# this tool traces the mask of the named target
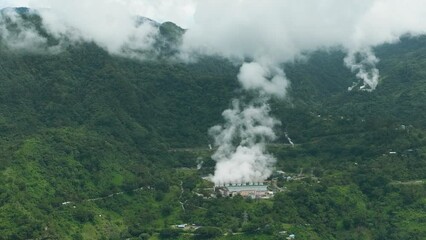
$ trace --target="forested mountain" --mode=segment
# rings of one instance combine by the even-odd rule
[[[287,181],[279,176],[277,185],[287,188],[272,199],[256,201],[240,198],[214,198],[202,197],[202,190],[211,184],[201,178],[214,170],[214,162],[209,158],[213,153],[208,147],[212,142],[207,133],[210,127],[222,122],[221,112],[231,104],[232,99],[242,95],[236,78],[239,66],[221,57],[202,56],[195,62],[187,63],[171,58],[184,30],[171,23],[158,24],[160,35],[156,43],[156,53],[146,53],[150,58],[139,59],[111,54],[93,42],[66,44],[59,52],[36,52],[11,48],[3,41],[0,48],[0,239],[194,239],[216,238],[231,239],[286,239],[283,231],[296,234],[297,239],[426,239],[426,233],[426,121],[426,37],[405,36],[397,43],[378,46],[374,50],[380,61],[378,65],[381,74],[380,85],[372,92],[346,90],[357,79],[343,64],[344,53],[339,48],[312,52],[307,59],[282,65],[292,83],[286,100],[273,99],[271,106],[274,116],[283,123],[278,131],[279,139],[267,147],[278,159],[277,169],[296,174],[302,171],[307,177],[299,181]],[[49,39],[49,47],[59,43],[44,30],[39,17],[25,9],[17,9],[21,17]],[[170,227],[181,223],[192,223],[203,227],[193,232],[184,232]],[[21,31],[3,19],[3,24],[11,31]],[[285,131],[292,139],[296,146],[289,146]],[[205,165],[199,170],[195,167],[202,161]]]

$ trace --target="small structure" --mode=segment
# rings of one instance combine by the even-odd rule
[[[185,224],[172,225],[172,228],[179,229],[185,231],[191,231],[196,230],[202,226],[199,226],[195,224],[189,224],[185,223]]]
[[[176,225],[176,227],[182,229],[186,228],[187,224],[178,224],[180,225]]]

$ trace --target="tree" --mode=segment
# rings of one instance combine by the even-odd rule
[[[200,227],[202,228],[198,228],[195,232],[196,236],[196,239],[210,239],[218,237],[222,235],[222,231],[218,228],[214,227]]]
[[[161,230],[159,236],[162,239],[177,239],[181,233],[181,231],[177,229],[163,229],[165,230]]]

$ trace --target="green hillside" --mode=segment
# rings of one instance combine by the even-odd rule
[[[207,133],[210,127],[222,122],[221,112],[230,105],[232,99],[243,95],[236,79],[239,67],[223,58],[202,56],[196,63],[184,63],[168,58],[173,54],[184,30],[170,22],[159,25],[160,35],[156,43],[156,52],[147,61],[112,55],[92,42],[68,43],[57,53],[16,50],[8,46],[2,37],[0,50],[0,239],[284,239],[292,232],[299,239],[426,239],[426,64],[426,37],[403,37],[399,43],[379,46],[373,49],[381,60],[378,66],[381,75],[380,84],[375,92],[347,91],[356,78],[343,64],[344,53],[340,49],[312,52],[309,60],[282,65],[291,83],[288,99],[282,101],[273,99],[271,105],[274,116],[283,123],[277,131],[279,139],[267,147],[278,159],[277,169],[295,175],[301,172],[304,178],[298,181],[287,181],[282,177],[277,177],[277,185],[286,189],[269,200],[253,200],[240,198],[210,198],[207,189],[212,185],[201,178],[215,169],[208,146],[212,142]],[[44,30],[39,17],[21,8],[20,13],[30,27],[47,37],[49,47],[60,43]],[[184,231],[171,226],[184,223],[196,224],[200,229]],[[19,33],[20,29],[2,18],[2,24]],[[291,148],[283,132],[288,133],[296,145]],[[202,161],[204,167],[197,171],[196,165]]]

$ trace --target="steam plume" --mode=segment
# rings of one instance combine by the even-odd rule
[[[265,153],[265,142],[276,139],[276,135],[272,129],[281,123],[269,115],[270,109],[267,103],[268,98],[261,98],[245,107],[239,100],[234,100],[231,109],[225,110],[222,114],[225,120],[225,124],[212,127],[209,131],[210,135],[214,137],[215,145],[219,147],[212,157],[217,163],[215,172],[211,179],[217,184],[230,183],[260,182],[269,177],[272,172],[272,168],[276,160],[272,155]]]
[[[212,127],[209,132],[213,137],[218,148],[212,157],[217,163],[214,175],[211,180],[216,184],[231,183],[261,182],[271,175],[276,158],[266,152],[266,143],[276,139],[276,135],[273,128],[282,123],[269,115],[270,109],[268,101],[272,95],[281,99],[285,97],[287,88],[289,84],[282,70],[275,66],[268,64],[263,64],[256,62],[242,64],[238,75],[238,79],[243,89],[253,91],[256,97],[251,103],[245,104],[239,100],[235,99],[232,104],[232,108],[225,110],[222,114],[225,120],[225,124]]]
[[[374,66],[378,63],[379,59],[374,55],[370,48],[366,50],[355,53],[350,51],[346,57],[345,56],[344,62],[347,67],[351,69],[352,72],[357,72],[356,77],[360,79],[363,82],[359,89],[367,91],[373,91],[377,86],[379,82],[379,70]],[[349,92],[350,91],[360,84],[354,82],[354,85],[348,88]]]
[[[287,88],[289,83],[285,77],[284,72],[279,68],[275,66],[269,64],[265,66],[257,62],[252,62],[250,63],[245,63],[241,66],[238,78],[243,88],[247,90],[251,90],[258,91],[262,95],[273,95],[280,98],[285,98]]]

